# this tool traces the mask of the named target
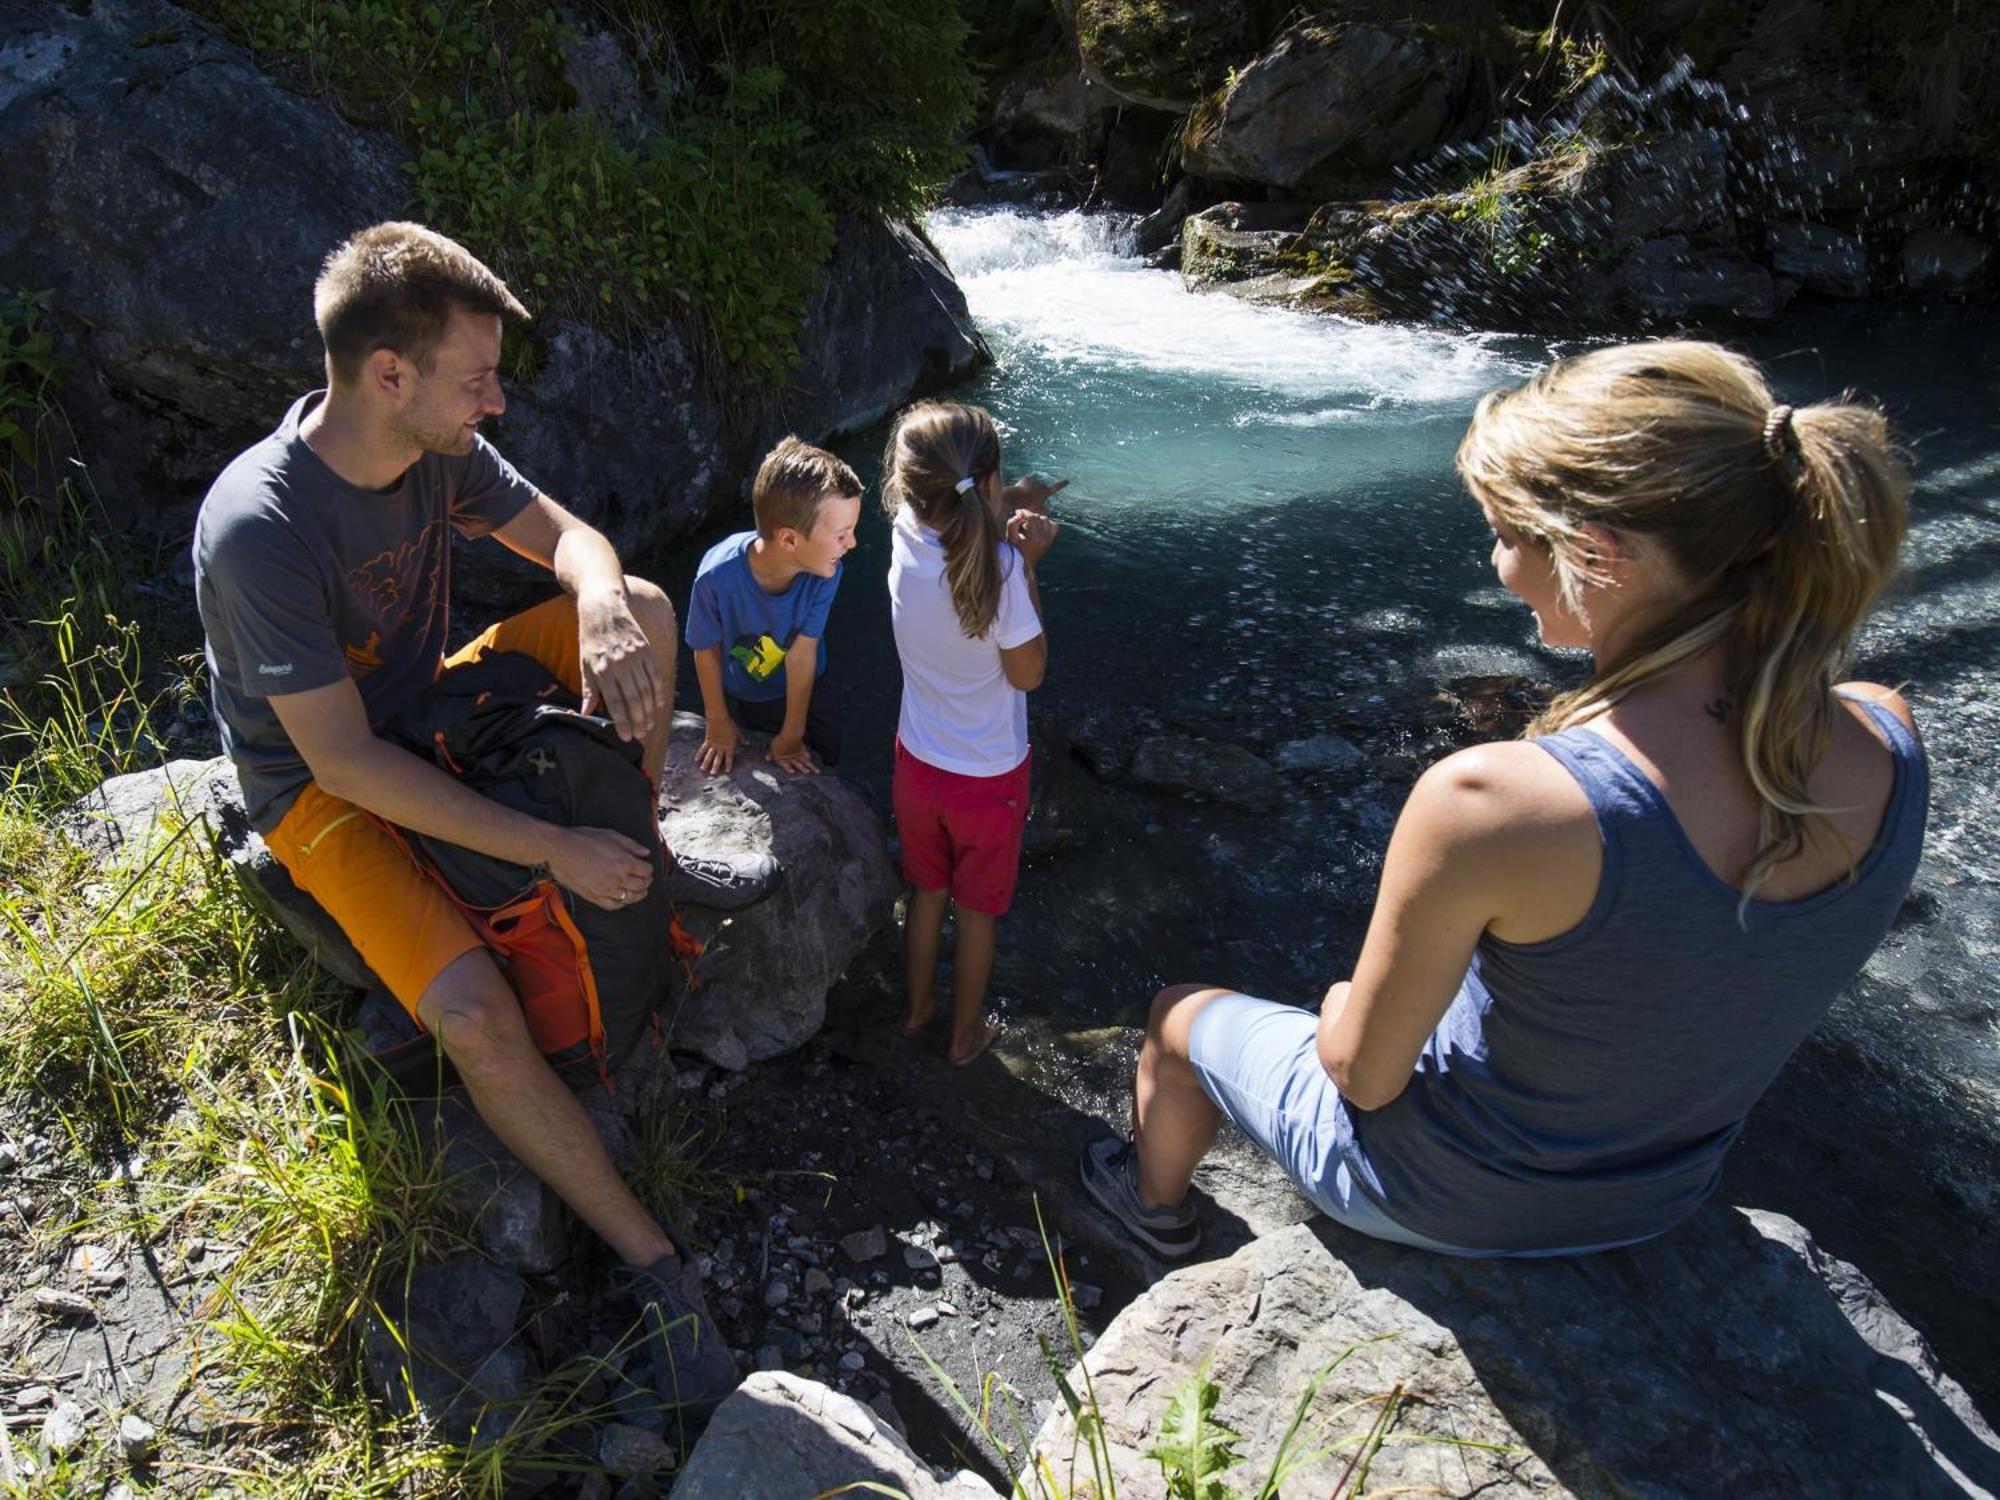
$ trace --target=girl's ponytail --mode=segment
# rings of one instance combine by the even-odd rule
[[[883,461],[883,503],[892,516],[904,506],[937,533],[946,555],[946,579],[962,630],[968,638],[977,639],[988,633],[998,612],[1003,582],[999,549],[1004,529],[983,498],[984,481],[1000,467],[1000,438],[989,414],[977,407],[947,403],[924,403],[907,409],[897,420],[888,438]]]

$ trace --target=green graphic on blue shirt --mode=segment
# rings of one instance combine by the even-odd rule
[[[767,681],[785,664],[785,650],[766,632],[754,638],[748,636],[740,637],[730,650],[730,655],[753,681],[760,683]]]

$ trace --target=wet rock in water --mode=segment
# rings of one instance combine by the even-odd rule
[[[1292,192],[1312,180],[1353,181],[1411,161],[1436,142],[1456,112],[1470,74],[1466,57],[1419,30],[1308,19],[1293,25],[1254,60],[1233,71],[1219,95],[1193,112],[1182,138],[1182,164],[1190,175],[1225,182],[1251,182]]]
[[[1392,1434],[1371,1460],[1370,1487],[1498,1496],[1643,1492],[1772,1496],[1845,1492],[1860,1474],[1880,1493],[1939,1495],[2000,1485],[2000,1443],[1956,1384],[1938,1371],[1917,1335],[1854,1269],[1824,1255],[1794,1222],[1713,1205],[1656,1242],[1603,1255],[1539,1261],[1471,1260],[1400,1248],[1320,1222],[1270,1232],[1227,1258],[1170,1274],[1120,1313],[1085,1359],[1110,1440],[1119,1495],[1148,1500],[1166,1493],[1157,1462],[1144,1456],[1177,1387],[1203,1369],[1220,1390],[1214,1418],[1244,1435],[1244,1473],[1263,1474],[1308,1382],[1338,1358],[1307,1419],[1333,1423],[1317,1453],[1285,1485],[1305,1493],[1331,1493],[1363,1436],[1386,1400],[1396,1403]],[[1035,1440],[1062,1479],[1075,1436],[1069,1414],[1059,1405]],[[1716,1391],[1756,1391],[1756,1400],[1717,1399]]]
[[[738,1500],[750,1496],[809,1496],[865,1480],[916,1500],[998,1500],[990,1486],[965,1471],[940,1480],[877,1411],[814,1381],[778,1372],[755,1373],[718,1408],[699,1442],[687,1457],[671,1493],[672,1500]]]
[[[1826,296],[1847,299],[1865,298],[1870,289],[1868,250],[1860,235],[1822,224],[1790,221],[1772,225],[1767,241],[1773,268],[1781,274],[1798,279],[1810,290]]]
[[[1181,225],[1194,206],[1194,187],[1192,179],[1183,177],[1167,194],[1160,207],[1140,219],[1133,229],[1133,247],[1141,256],[1150,256],[1179,241]]]
[[[1269,764],[1239,745],[1180,736],[1159,736],[1139,743],[1127,777],[1134,784],[1151,789],[1175,792],[1247,812],[1264,813],[1274,811],[1284,800],[1283,782]]]
[[[1913,291],[1963,295],[1975,290],[1988,279],[1996,263],[1993,245],[1951,229],[1933,227],[1914,232],[1904,243],[1901,260],[1904,283]]]
[[[1340,735],[1326,732],[1303,739],[1283,743],[1277,749],[1273,760],[1280,771],[1294,772],[1335,773],[1358,771],[1367,763],[1367,756],[1361,749]]]
[[[470,1250],[416,1269],[409,1278],[392,1277],[380,1315],[370,1313],[363,1335],[363,1366],[378,1396],[395,1411],[410,1410],[437,1425],[450,1441],[491,1443],[504,1433],[528,1388],[531,1362],[516,1335],[523,1290],[517,1274]]]

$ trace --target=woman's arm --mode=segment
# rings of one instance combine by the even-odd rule
[[[1366,940],[1353,979],[1328,990],[1317,1033],[1317,1056],[1348,1102],[1361,1109],[1377,1109],[1394,1100],[1408,1083],[1421,1050],[1452,1001],[1466,973],[1479,935],[1497,924],[1553,925],[1545,936],[1561,931],[1587,910],[1601,863],[1594,818],[1580,788],[1550,756],[1529,743],[1485,745],[1447,757],[1418,780],[1393,832]]]

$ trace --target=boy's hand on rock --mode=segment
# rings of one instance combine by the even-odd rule
[[[1003,498],[1006,504],[1013,509],[1046,514],[1048,499],[1066,487],[1069,481],[1065,479],[1052,482],[1030,473],[1004,489]]]
[[[728,774],[733,767],[733,760],[741,738],[740,731],[730,718],[712,718],[708,720],[706,736],[696,753],[696,763],[703,773],[709,775]]]
[[[597,907],[614,911],[623,909],[647,893],[655,871],[649,852],[638,842],[614,830],[601,828],[563,828],[555,830],[547,858],[548,872],[558,884]]]
[[[1060,529],[1059,525],[1044,513],[1032,510],[1022,509],[1015,512],[1005,525],[1007,539],[1018,549],[1031,566],[1037,565],[1053,543]]]
[[[805,746],[803,736],[788,736],[780,734],[770,741],[770,754],[772,761],[788,772],[794,774],[817,774],[819,768]]]

